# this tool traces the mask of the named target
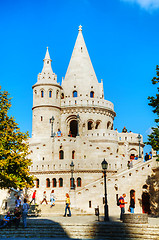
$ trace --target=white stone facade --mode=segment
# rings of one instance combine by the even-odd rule
[[[94,209],[98,204],[102,213],[103,211],[103,198],[104,194],[103,177],[101,163],[105,157],[108,163],[107,176],[107,189],[109,210],[110,214],[116,214],[119,209],[116,205],[116,194],[121,194],[125,192],[129,202],[129,193],[131,189],[136,189],[136,212],[141,212],[141,207],[137,199],[141,197],[142,187],[151,171],[153,160],[143,163],[143,140],[141,135],[141,153],[142,157],[138,160],[133,160],[133,168],[128,169],[127,164],[130,159],[130,154],[139,155],[139,149],[138,134],[134,133],[120,133],[114,129],[113,122],[116,115],[113,103],[104,99],[103,82],[99,83],[96,76],[83,38],[81,25],[66,75],[62,82],[61,86],[57,82],[57,76],[53,72],[51,66],[51,60],[47,48],[42,72],[38,76],[38,80],[33,86],[33,120],[32,137],[29,142],[31,153],[30,157],[33,163],[29,170],[37,179],[35,182],[35,187],[39,201],[41,200],[43,191],[46,190],[48,197],[53,188],[55,191],[56,199],[60,201],[64,200],[66,192],[70,192],[72,205],[89,213],[94,213]],[[70,164],[72,160],[74,164],[74,171],[73,173],[75,189],[70,191],[70,177],[71,179]],[[60,128],[62,133],[61,137],[54,136]],[[54,117],[53,126],[50,119]],[[70,131],[73,136],[68,136]]]

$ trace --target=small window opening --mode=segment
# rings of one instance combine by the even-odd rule
[[[41,94],[41,98],[45,97],[44,96],[44,91],[42,89]]]
[[[52,91],[49,91],[49,98],[53,97],[52,96]]]
[[[61,178],[59,178],[59,187],[63,187],[63,179]]]
[[[73,91],[73,97],[77,97],[78,96],[77,91]]]
[[[90,98],[94,98],[94,92],[92,90],[90,93]]]
[[[59,159],[64,159],[64,152],[65,151],[61,150],[59,152]]]

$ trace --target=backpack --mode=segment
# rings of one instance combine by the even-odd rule
[[[118,198],[118,194],[116,194],[117,207],[118,206],[120,206],[120,202],[121,198],[122,197]]]
[[[120,201],[118,197],[117,200],[117,206],[120,206]]]

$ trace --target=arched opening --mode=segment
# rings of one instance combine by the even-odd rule
[[[57,183],[56,178],[53,178],[52,181],[52,187],[57,187]]]
[[[39,179],[36,179],[36,188],[39,188]]]
[[[72,120],[70,123],[70,131],[72,135],[72,137],[76,137],[77,136],[78,122],[76,120]]]
[[[73,97],[77,97],[78,96],[77,91],[73,91],[73,95],[72,93]]]
[[[77,187],[81,187],[82,183],[81,185],[81,178],[79,176],[77,179]]]
[[[61,178],[59,178],[59,187],[63,187],[63,179]]]
[[[107,124],[107,129],[110,129],[111,123],[109,120]]]
[[[92,130],[93,128],[93,123],[94,122],[90,121],[88,123],[88,130]]]
[[[90,93],[90,98],[94,98],[94,92],[92,90]]]
[[[73,149],[72,154],[72,159],[75,159],[75,151]]]
[[[52,98],[52,91],[50,89],[49,94],[49,98]]]
[[[64,99],[64,93],[61,94],[61,99]]]
[[[56,94],[56,99],[58,99],[59,95],[59,91],[57,89]]]
[[[41,94],[41,98],[45,97],[44,96],[44,91],[42,89]]]
[[[46,188],[49,188],[50,186],[50,179],[48,177],[46,180]]]
[[[64,159],[64,152],[65,151],[61,150],[59,152],[59,159]]]
[[[97,121],[95,127],[95,129],[99,129],[100,121]]]

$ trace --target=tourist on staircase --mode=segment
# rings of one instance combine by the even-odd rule
[[[22,215],[23,225],[25,229],[27,226],[27,221],[26,218],[27,220],[27,215],[29,208],[29,204],[28,204],[26,199],[24,199],[24,203],[22,209]]]
[[[47,201],[46,197],[47,199],[46,192],[45,190],[43,193],[43,200],[41,201],[41,205],[45,200],[46,204],[48,204]]]
[[[32,197],[32,201],[31,199],[30,204],[34,201],[34,204],[36,204],[36,190],[34,190]]]
[[[119,199],[121,212],[120,215],[120,220],[123,220],[123,215],[125,212],[125,204],[127,204],[127,201],[126,203],[124,199],[126,196],[125,192]]]
[[[66,204],[64,217],[66,217],[66,215],[69,217],[71,217],[70,204],[70,198],[68,193],[66,193]],[[67,208],[69,212],[68,216],[67,214]]]
[[[55,199],[54,190],[52,190],[50,194],[50,204],[51,204],[50,208],[52,208],[52,206],[55,206]]]
[[[131,213],[134,213],[135,203],[135,190],[132,189],[130,192],[130,204],[129,208]]]

